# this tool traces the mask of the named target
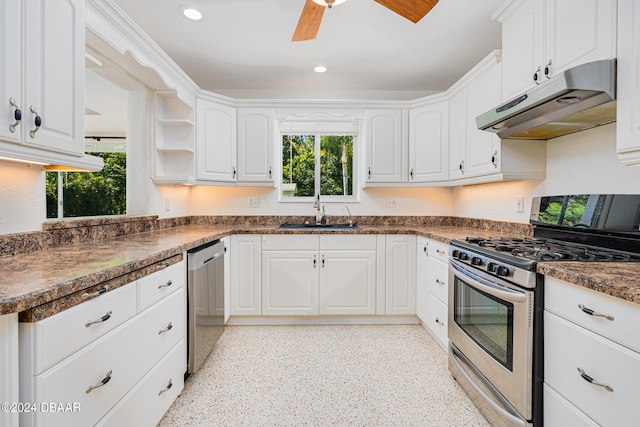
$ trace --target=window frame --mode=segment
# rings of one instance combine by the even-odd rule
[[[343,195],[321,195],[321,203],[360,203],[360,193],[358,184],[359,156],[359,135],[357,131],[345,131],[326,129],[322,126],[318,126],[315,131],[296,130],[286,132],[282,130],[279,133],[278,148],[279,170],[277,186],[278,192],[278,202],[287,203],[314,203],[314,196],[284,197],[282,192],[283,178],[283,137],[294,135],[305,135],[314,137],[314,192],[320,189],[321,182],[320,151],[321,141],[320,136],[351,136],[353,145],[352,168],[352,194],[347,196]]]

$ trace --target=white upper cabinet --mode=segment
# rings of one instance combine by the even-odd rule
[[[34,0],[30,1],[0,0],[0,122],[0,156],[57,165],[99,169],[102,162],[84,155],[84,0]]]
[[[405,116],[401,109],[381,109],[379,110],[369,110],[365,111],[366,139],[366,152],[365,183],[395,183],[406,182],[406,132],[403,132]]]
[[[411,109],[409,113],[409,157],[410,161],[409,178],[410,183],[446,182],[448,178],[448,104],[446,98],[433,104]]]
[[[237,177],[236,160],[236,109],[208,99],[198,98],[196,104],[196,179],[204,181],[235,182]]]
[[[640,3],[636,0],[618,0],[618,51],[617,68],[618,72],[617,89],[617,154],[624,165],[640,165],[640,32]]]
[[[494,15],[494,19],[502,23],[503,77],[503,90],[502,99],[506,101],[567,69],[583,63],[616,57],[616,0],[510,0]]]
[[[237,179],[238,183],[250,182],[273,182],[273,164],[274,130],[275,118],[274,109],[262,108],[238,108],[238,162]]]

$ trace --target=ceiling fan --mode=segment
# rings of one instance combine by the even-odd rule
[[[323,14],[325,9],[342,3],[347,0],[307,0],[293,36],[292,41],[298,41],[311,40],[316,38]],[[378,3],[394,12],[415,23],[419,21],[437,4],[439,0],[374,0]]]

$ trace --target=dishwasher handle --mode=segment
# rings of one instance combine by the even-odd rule
[[[215,244],[206,246],[202,248],[197,248],[187,253],[188,261],[188,270],[196,270],[224,256],[226,249],[223,242],[216,242]]]

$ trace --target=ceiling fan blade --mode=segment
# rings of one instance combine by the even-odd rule
[[[438,2],[438,0],[375,0],[376,2],[398,14],[415,23],[419,22]]]
[[[316,38],[322,18],[325,8],[325,7],[316,3],[311,0],[307,0],[293,36],[292,41],[298,41],[311,40]]]

